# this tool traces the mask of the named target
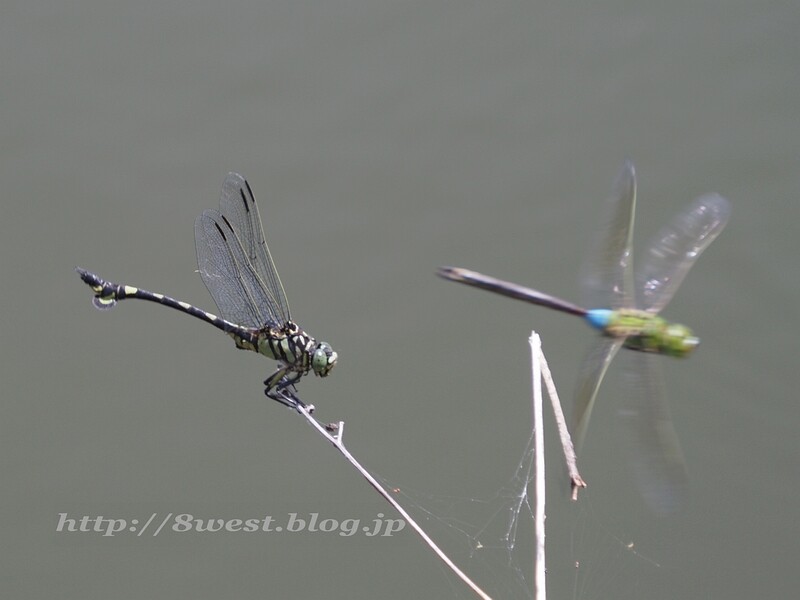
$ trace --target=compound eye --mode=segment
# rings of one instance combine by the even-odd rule
[[[330,345],[322,341],[312,355],[312,368],[316,374],[323,377],[328,375],[329,371],[336,365],[337,355],[332,349]]]

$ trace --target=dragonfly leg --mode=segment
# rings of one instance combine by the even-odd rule
[[[306,407],[297,395],[297,391],[294,385],[301,377],[303,373],[295,372],[290,372],[289,366],[282,366],[274,373],[264,381],[266,396],[290,408],[296,408],[298,405]]]
[[[271,399],[276,401],[291,409],[295,409],[299,406],[306,406],[297,396],[293,387],[291,391],[287,388],[279,389],[274,389],[269,391],[265,390],[265,394]]]

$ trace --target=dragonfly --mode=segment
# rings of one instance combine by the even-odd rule
[[[612,360],[622,347],[638,352],[629,354],[632,363],[626,371],[631,385],[620,414],[634,436],[633,466],[643,496],[652,509],[659,513],[673,512],[682,502],[686,477],[685,462],[671,420],[663,389],[663,376],[655,354],[680,358],[689,356],[698,346],[699,338],[686,326],[669,322],[658,316],[672,298],[696,260],[725,227],[730,214],[729,201],[717,194],[702,195],[681,212],[651,240],[643,261],[634,271],[632,245],[637,192],[635,168],[631,162],[626,162],[616,180],[610,202],[608,222],[584,267],[581,278],[582,302],[587,308],[529,288],[462,268],[444,266],[437,271],[441,277],[584,318],[587,323],[602,333],[590,347],[579,371],[575,395],[574,435],[577,449],[582,446],[599,389]]]
[[[80,267],[75,270],[94,293],[93,306],[101,310],[111,309],[124,299],[133,298],[158,303],[189,315],[216,327],[232,337],[237,348],[256,352],[278,362],[277,370],[264,381],[266,396],[291,408],[302,406],[313,410],[313,406],[304,404],[297,395],[295,384],[310,372],[325,378],[337,363],[338,355],[328,343],[318,341],[303,330],[292,319],[284,290],[266,242],[257,204],[249,183],[238,173],[230,172],[224,181],[218,209],[207,209],[195,221],[195,236],[198,270],[222,317],[165,295],[129,285],[112,283]]]

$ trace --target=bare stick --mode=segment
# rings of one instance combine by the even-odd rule
[[[540,350],[541,372],[547,388],[558,429],[567,468],[571,482],[572,490],[572,499],[576,501],[579,488],[585,488],[587,484],[583,480],[578,471],[576,463],[576,454],[571,439],[558,395],[548,364],[544,355]]]
[[[534,451],[535,455],[535,504],[534,515],[536,544],[534,566],[535,596],[536,600],[546,600],[545,539],[545,468],[541,376],[540,360],[543,356],[541,349],[541,341],[538,335],[532,330],[529,340],[531,350],[532,370],[533,402]]]
[[[391,504],[394,508],[436,554],[455,574],[481,598],[485,600],[492,600],[489,596],[462,571],[457,567],[395,499],[349,452],[344,446],[343,437],[344,422],[332,425],[323,425],[316,420],[307,406],[300,403],[294,406],[295,410],[306,418],[307,422],[311,425],[339,451],[345,458],[367,481],[385,500]]]

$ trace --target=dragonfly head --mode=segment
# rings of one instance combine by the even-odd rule
[[[324,377],[328,375],[330,371],[336,364],[338,355],[327,342],[319,342],[313,352],[311,360],[311,366],[315,374],[319,376]]]
[[[670,324],[665,328],[661,349],[664,354],[675,357],[685,357],[692,353],[694,349],[698,346],[700,342],[699,338],[694,335],[691,329],[683,325],[677,324]]]

